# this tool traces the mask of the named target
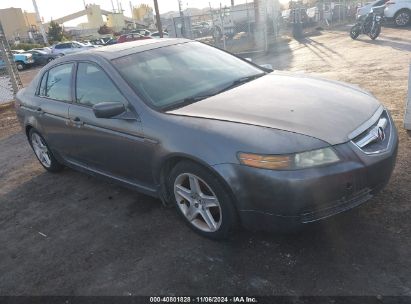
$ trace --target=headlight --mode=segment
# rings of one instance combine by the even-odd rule
[[[377,16],[375,17],[376,21],[380,21],[381,20],[381,16]]]
[[[249,153],[238,153],[239,162],[248,166],[259,168],[275,170],[293,170],[306,168],[329,164],[337,162],[340,160],[332,148],[324,148],[316,150],[293,154],[285,155],[261,155]]]

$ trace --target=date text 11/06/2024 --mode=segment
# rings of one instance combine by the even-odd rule
[[[175,296],[167,297],[150,297],[150,303],[258,303],[258,300],[254,297],[245,297],[241,296],[235,297],[236,296],[230,297],[209,297],[205,296],[197,297],[182,296],[182,297]]]

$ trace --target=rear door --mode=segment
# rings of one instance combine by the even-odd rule
[[[147,150],[146,143],[143,136],[141,122],[136,112],[111,79],[101,67],[91,62],[79,62],[77,67],[76,80],[76,91],[74,103],[70,106],[69,113],[72,129],[72,146],[70,152],[73,162],[98,172],[134,182],[139,184],[146,173],[147,165],[145,161]],[[103,102],[116,102],[123,103],[129,113],[128,118],[96,118],[92,109],[93,105]]]
[[[43,74],[41,82],[35,96],[32,100],[32,104],[28,105],[28,110],[32,112],[38,122],[38,127],[45,138],[51,149],[60,156],[66,159],[70,144],[70,135],[68,131],[68,112],[69,106],[72,101],[72,84],[74,67],[74,63],[65,63],[53,67]]]

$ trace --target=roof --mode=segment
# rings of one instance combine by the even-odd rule
[[[106,58],[110,60],[128,55],[133,53],[137,53],[166,46],[184,43],[192,41],[187,39],[173,38],[163,38],[161,39],[147,39],[129,42],[121,43],[116,44],[102,47],[95,48],[79,53],[80,54],[95,54]]]

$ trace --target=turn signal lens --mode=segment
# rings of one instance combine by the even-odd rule
[[[291,160],[290,156],[278,155],[271,155],[267,156],[247,153],[239,153],[239,159],[242,164],[253,167],[268,169],[275,170],[286,169],[290,167]]]
[[[276,170],[293,170],[306,168],[329,164],[337,162],[340,160],[339,158],[332,148],[326,148],[294,154],[286,155],[262,155],[247,153],[239,153],[238,156],[240,162],[245,165],[258,168]]]

